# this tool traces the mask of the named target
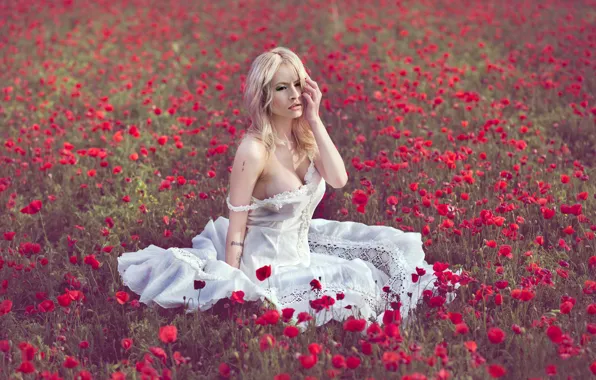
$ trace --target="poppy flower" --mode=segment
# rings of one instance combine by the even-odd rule
[[[2,300],[4,301],[0,302],[0,316],[4,315],[10,312],[12,308],[13,302],[10,300]]]
[[[256,270],[256,275],[259,280],[259,281],[263,281],[271,276],[271,265],[266,265]]]
[[[231,374],[231,370],[230,366],[226,363],[222,362],[219,366],[218,369],[220,376],[224,377],[225,378],[229,378]]]
[[[275,347],[276,341],[275,337],[271,334],[265,334],[260,338],[259,343],[261,353],[262,352],[269,349],[273,347]]]
[[[245,294],[244,291],[240,290],[236,291],[234,291],[230,297],[231,300],[238,303],[242,304],[245,302],[244,299],[243,300]]]
[[[550,325],[552,326],[549,326],[546,332],[550,340],[554,343],[560,343],[563,339],[563,333],[560,327],[555,325]]]
[[[61,294],[63,295],[59,295],[56,297],[58,302],[60,306],[64,307],[68,307],[72,302],[72,298],[68,295],[70,294]]]
[[[488,337],[491,342],[491,343],[496,344],[502,343],[505,339],[506,335],[505,335],[504,331],[497,327],[494,327],[489,329],[487,333]]]
[[[314,355],[300,355],[298,359],[300,362],[303,368],[308,369],[312,368],[317,362],[317,357]]]
[[[340,369],[345,367],[346,365],[344,356],[340,354],[337,354],[333,356],[331,362],[334,368],[336,368]]]
[[[33,200],[29,205],[25,207],[20,210],[21,213],[32,215],[38,213],[42,208],[42,201],[40,200]]]
[[[160,327],[159,332],[159,336],[160,340],[164,343],[171,343],[176,342],[177,338],[177,330],[176,326],[170,325],[166,326],[164,326]]]
[[[75,358],[71,356],[67,356],[64,361],[63,363],[63,367],[66,368],[74,368],[78,366],[79,364],[79,362]]]
[[[295,311],[295,309],[291,308],[285,308],[283,309],[282,310],[282,316],[285,321],[289,320],[292,318]]]
[[[131,348],[133,344],[133,340],[129,338],[123,338],[121,341],[121,347],[126,351],[127,351]]]
[[[124,305],[129,299],[130,297],[128,293],[123,291],[119,291],[115,293],[115,297],[117,301],[120,305]]]
[[[22,361],[20,365],[16,370],[16,372],[21,372],[26,374],[35,372],[35,368],[33,364],[29,361]]]
[[[505,368],[499,365],[493,365],[495,364],[487,366],[487,371],[490,376],[494,378],[499,378],[505,375],[507,373],[506,372]]]
[[[284,335],[290,338],[293,338],[300,334],[300,330],[295,326],[286,326],[283,332]]]
[[[343,326],[344,331],[356,332],[360,332],[363,331],[366,325],[366,320],[364,319],[356,319],[352,317],[349,317],[348,319],[344,321]]]
[[[307,312],[300,312],[297,317],[297,323],[305,322],[308,321],[313,320],[313,317]]]
[[[321,284],[317,279],[313,279],[312,281],[311,279],[310,286],[313,288],[310,290],[320,290],[322,289],[322,285]]]
[[[351,356],[347,358],[346,362],[346,366],[350,369],[355,369],[360,366],[361,361],[358,357],[354,356]]]
[[[45,313],[54,311],[55,307],[55,305],[53,301],[51,300],[43,300],[38,306],[38,310]]]
[[[270,310],[267,310],[262,316],[267,322],[267,323],[271,325],[275,325],[279,321],[280,315],[278,311],[274,309]]]
[[[455,333],[461,335],[466,334],[469,332],[469,328],[465,322],[462,322],[455,325]]]

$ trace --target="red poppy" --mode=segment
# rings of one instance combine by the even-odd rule
[[[463,322],[455,325],[455,333],[458,334],[462,334],[460,335],[466,334],[469,332],[469,328],[465,322]]]
[[[79,364],[79,362],[75,358],[71,356],[67,356],[64,361],[63,363],[63,367],[66,368],[74,368],[78,366]]]
[[[271,334],[265,334],[260,338],[259,343],[261,353],[262,352],[271,348],[271,347],[275,347],[276,341],[275,337]]]
[[[386,324],[393,323],[399,323],[401,319],[400,311],[398,310],[385,310],[384,314],[383,315],[383,324],[388,325]]]
[[[8,340],[0,340],[0,351],[5,353],[9,352],[10,348],[10,344]]]
[[[461,313],[453,312],[448,312],[448,314],[447,314],[450,320],[453,324],[457,324],[462,322],[463,321],[463,317]]]
[[[499,256],[503,256],[508,258],[510,259],[513,257],[511,251],[512,253],[512,247],[509,245],[501,245],[498,252]]]
[[[67,294],[61,294],[63,295],[59,295],[56,297],[59,304],[63,307],[67,307],[71,304],[72,300],[72,298]]]
[[[317,343],[311,343],[308,345],[308,349],[311,354],[316,355],[320,354],[323,350],[323,348]]]
[[[10,300],[2,300],[4,301],[0,302],[0,316],[2,316],[10,312],[12,308],[13,302]]]
[[[445,270],[449,267],[449,264],[447,263],[435,262],[433,265],[433,270],[436,272],[441,272]]]
[[[42,201],[40,200],[33,200],[29,205],[20,210],[21,213],[28,214],[32,215],[38,213],[42,208]]]
[[[177,329],[176,327],[172,325],[167,325],[169,326],[164,326],[160,327],[159,332],[159,336],[160,340],[164,343],[171,343],[176,342],[177,338]]]
[[[303,368],[308,369],[312,368],[316,364],[318,359],[315,355],[300,355],[298,359],[300,362]]]
[[[309,321],[313,319],[313,317],[307,312],[300,312],[297,317],[297,323],[299,323]]]
[[[293,326],[286,326],[283,332],[284,335],[290,338],[293,338],[299,335],[300,331],[297,327]]]
[[[295,309],[291,308],[286,308],[282,309],[282,315],[283,319],[287,321],[291,319],[292,318],[295,311]]]
[[[132,347],[133,341],[132,339],[128,338],[123,338],[121,341],[121,345],[124,350],[127,351]]]
[[[348,317],[348,319],[344,321],[343,326],[344,331],[359,332],[363,331],[366,326],[366,320],[364,319],[356,319],[353,317]]]
[[[477,343],[474,341],[466,341],[464,344],[467,350],[471,352],[475,352],[477,349]]]
[[[273,325],[277,324],[280,318],[279,312],[277,310],[273,309],[274,310],[267,310],[262,316],[262,317],[268,324]]]
[[[84,257],[84,263],[91,266],[93,269],[97,269],[100,267],[100,263],[96,258],[94,254],[92,255],[88,255]]]
[[[563,333],[560,327],[555,325],[550,325],[552,326],[549,326],[546,332],[550,340],[554,343],[560,343],[563,339]]]
[[[21,372],[26,374],[35,372],[35,368],[33,364],[29,361],[23,361],[20,365],[16,370],[16,372]]]
[[[117,302],[121,305],[123,305],[129,300],[130,296],[127,292],[123,291],[119,291],[115,293],[115,295]]]
[[[38,306],[38,310],[41,312],[50,312],[54,311],[55,307],[55,305],[53,301],[51,300],[43,300]]]
[[[488,366],[487,367],[487,371],[491,377],[495,378],[499,378],[505,375],[507,373],[506,372],[505,368],[499,365],[490,365]]]
[[[229,378],[231,373],[231,369],[227,363],[222,362],[219,366],[218,369],[220,376],[224,377],[225,378]]]
[[[352,196],[352,203],[357,205],[364,206],[368,203],[368,196],[365,191],[358,189],[353,191]]]
[[[504,331],[497,327],[493,327],[488,330],[488,337],[491,342],[495,344],[502,343],[505,339],[506,335],[505,335]]]
[[[244,291],[240,290],[236,291],[233,291],[231,297],[230,295],[230,300],[242,304],[244,303],[244,299],[243,299],[245,294]]]
[[[161,359],[164,364],[166,363],[167,355],[165,351],[161,347],[153,346],[154,347],[149,347],[149,351],[156,356],[156,357]]]
[[[161,136],[157,139],[158,144],[162,146],[166,144],[168,140],[168,136],[163,135]]]
[[[338,369],[346,367],[345,358],[344,356],[340,354],[337,354],[332,357],[331,364],[332,364],[334,368],[338,368]]]
[[[358,357],[354,356],[351,356],[347,358],[346,362],[346,366],[350,369],[355,369],[360,366],[361,361]]]
[[[263,281],[271,276],[271,265],[266,265],[256,270],[256,275],[259,280],[259,281]]]

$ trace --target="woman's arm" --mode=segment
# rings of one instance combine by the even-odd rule
[[[312,130],[320,153],[314,159],[316,168],[327,183],[336,189],[344,187],[347,182],[348,177],[344,163],[342,158],[336,147],[330,137],[320,117],[309,121]]]
[[[233,208],[251,204],[252,196],[255,185],[264,168],[266,151],[264,146],[258,141],[249,137],[244,139],[238,147],[235,157],[230,177],[229,196],[229,226],[226,239],[225,260],[227,264],[236,268],[240,268],[240,262],[243,252],[248,214],[248,210],[244,211],[233,210]]]
[[[304,88],[302,95],[306,104],[304,112],[305,117],[310,125],[318,147],[319,153],[314,158],[315,166],[325,181],[334,188],[342,188],[347,183],[348,177],[342,157],[333,143],[326,129],[319,116],[319,110],[322,97],[322,93],[317,83],[307,75]]]

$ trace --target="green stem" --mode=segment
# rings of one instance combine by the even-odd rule
[[[175,359],[174,361],[171,345],[171,343],[168,343],[168,351],[171,363],[172,377],[174,379],[176,379],[176,368]]]
[[[42,226],[43,234],[44,232],[45,241],[48,247],[52,246],[51,245],[49,240],[47,236],[46,230],[45,229],[45,225],[43,221],[42,213],[40,212],[39,211],[39,215]]]

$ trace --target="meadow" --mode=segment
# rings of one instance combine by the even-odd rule
[[[141,0],[115,1],[36,0],[0,3],[0,122],[0,202],[0,378],[5,379],[441,379],[584,379],[596,376],[596,240],[596,172],[596,0],[495,1],[436,0],[224,1]],[[228,214],[224,196],[236,145],[249,123],[241,103],[244,80],[253,57],[276,46],[287,46],[300,56],[323,91],[320,116],[343,158],[350,178],[344,189],[328,189],[313,217],[384,225],[422,233],[427,261],[463,270],[453,303],[426,300],[417,307],[414,321],[404,326],[393,320],[361,331],[362,321],[353,320],[300,331],[266,303],[223,300],[214,308],[192,314],[140,304],[137,295],[123,285],[117,271],[117,256],[152,245],[188,247],[209,219]]]

